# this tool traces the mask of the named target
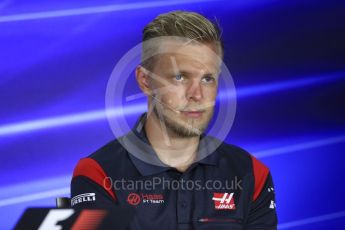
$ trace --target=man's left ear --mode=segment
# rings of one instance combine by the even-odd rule
[[[139,65],[139,66],[136,67],[136,69],[135,73],[137,82],[140,88],[145,95],[150,96],[152,95],[152,91],[150,85],[150,77],[148,71],[143,67]]]

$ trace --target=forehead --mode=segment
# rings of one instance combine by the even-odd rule
[[[169,70],[172,68],[177,68],[181,71],[191,72],[191,71],[218,72],[221,64],[221,59],[218,55],[218,46],[214,43],[203,43],[192,41],[167,40],[165,41],[161,41],[159,45],[159,54],[156,61],[155,66],[157,68]]]

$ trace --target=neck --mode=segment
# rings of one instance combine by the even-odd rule
[[[154,113],[151,113],[147,118],[144,128],[148,139],[153,148],[162,162],[170,166],[175,168],[179,171],[184,171],[192,164],[196,157],[198,145],[199,145],[199,136],[193,137],[182,137],[177,135],[165,127],[162,127],[161,123]]]

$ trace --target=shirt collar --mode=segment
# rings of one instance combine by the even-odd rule
[[[134,135],[138,138],[145,143],[145,151],[140,151],[146,153],[138,155],[129,153],[129,156],[135,166],[142,175],[145,176],[162,173],[162,172],[167,171],[173,168],[163,163],[158,157],[156,153],[152,147],[146,135],[144,125],[146,121],[146,113],[143,113],[139,118],[133,128],[132,131],[125,136],[130,139],[134,139]],[[200,142],[198,148],[197,158],[196,163],[201,164],[213,166],[218,166],[219,160],[219,155],[217,151],[215,151],[208,155],[208,149],[214,145],[219,145],[219,140],[215,138],[210,137],[203,134],[201,137]],[[147,162],[154,162],[152,164]]]

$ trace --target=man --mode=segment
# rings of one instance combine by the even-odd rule
[[[276,229],[277,222],[273,182],[268,168],[254,157],[238,147],[221,142],[204,134],[213,115],[217,91],[223,49],[219,28],[201,15],[193,12],[175,11],[160,15],[147,25],[143,32],[143,46],[142,63],[136,69],[136,79],[141,90],[148,98],[148,112],[142,115],[131,132],[109,143],[88,157],[80,160],[75,169],[71,184],[72,204],[73,208],[105,208],[117,205],[135,207],[136,215],[131,224],[132,229]],[[134,151],[131,146],[143,146]],[[217,142],[216,149],[208,151]]]

